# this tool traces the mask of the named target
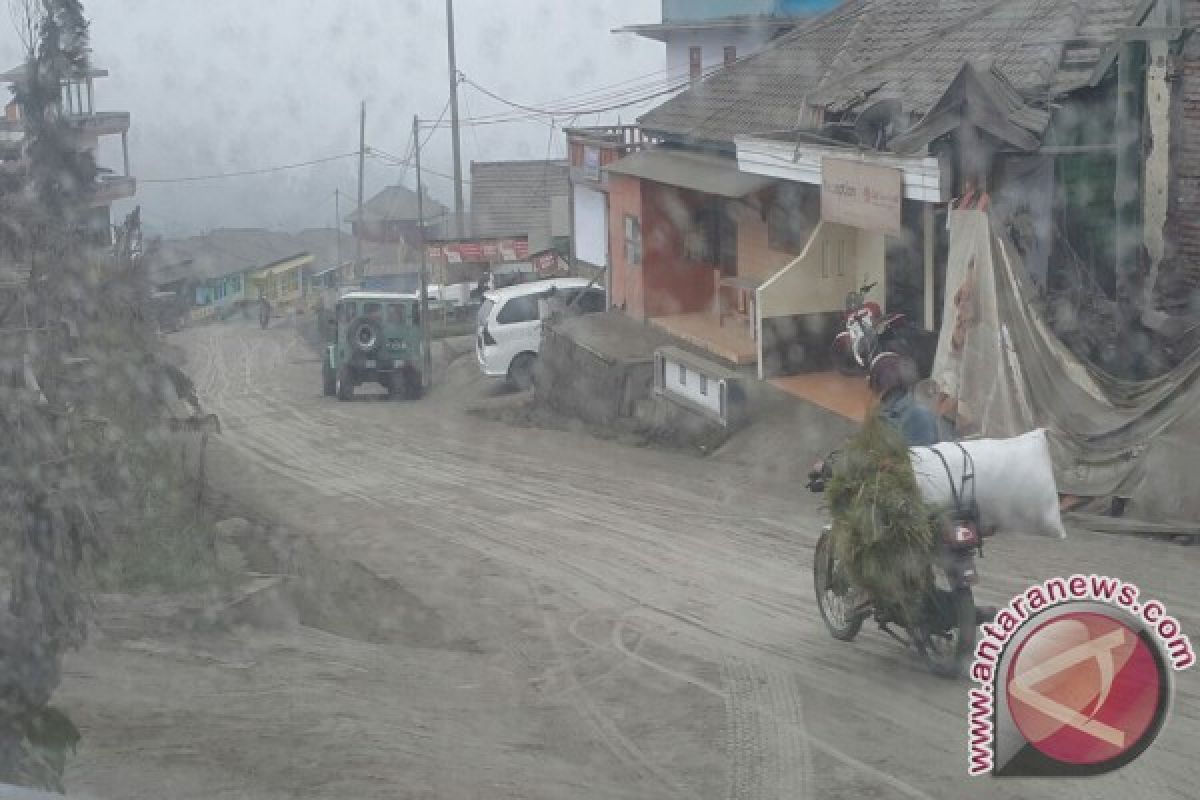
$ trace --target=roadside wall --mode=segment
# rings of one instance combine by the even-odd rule
[[[635,417],[639,404],[653,398],[653,360],[620,360],[608,358],[576,341],[567,331],[549,325],[544,327],[535,392],[535,401],[561,414],[582,420],[590,424],[605,426],[614,424],[618,419]]]

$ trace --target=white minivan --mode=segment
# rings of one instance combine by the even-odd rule
[[[478,315],[476,343],[477,358],[483,374],[490,377],[504,377],[518,389],[528,389],[533,383],[533,369],[540,349],[542,326],[539,300],[549,297],[553,289],[560,293],[564,302],[569,303],[578,299],[574,307],[583,313],[603,312],[606,308],[605,290],[581,278],[559,278],[526,283],[486,292]]]

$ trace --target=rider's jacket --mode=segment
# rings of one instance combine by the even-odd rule
[[[941,440],[936,417],[933,413],[915,400],[911,391],[897,390],[886,396],[881,402],[879,411],[880,417],[901,433],[909,447],[927,447],[936,444]]]

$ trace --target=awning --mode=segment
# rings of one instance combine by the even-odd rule
[[[740,172],[735,160],[694,152],[665,149],[650,149],[634,153],[608,166],[608,173],[632,176],[655,182],[709,194],[732,198],[741,198],[773,185],[776,179]]]

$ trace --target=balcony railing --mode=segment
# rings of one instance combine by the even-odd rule
[[[89,114],[67,114],[62,118],[80,133],[99,135],[126,133],[130,127],[130,112],[97,112]],[[0,133],[24,133],[24,121],[20,119],[14,119],[2,118],[0,122]]]

